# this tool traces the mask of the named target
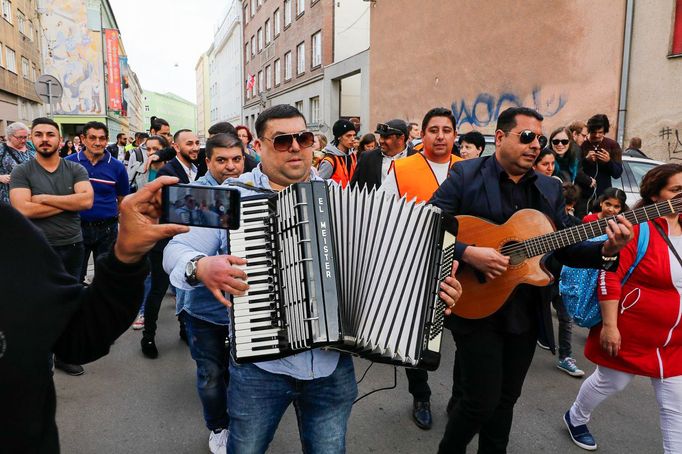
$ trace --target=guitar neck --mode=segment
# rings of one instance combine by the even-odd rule
[[[532,257],[546,254],[555,250],[601,236],[605,234],[609,220],[616,220],[615,215],[601,219],[525,240],[523,244],[527,257]],[[621,213],[630,223],[637,224],[682,211],[682,198],[675,198]]]

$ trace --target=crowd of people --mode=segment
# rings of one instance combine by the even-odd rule
[[[607,397],[624,388],[635,375],[650,377],[656,394],[665,453],[682,453],[682,337],[679,332],[682,230],[676,214],[649,221],[653,232],[643,259],[635,261],[640,228],[622,215],[629,210],[623,191],[609,187],[623,173],[621,147],[609,137],[609,118],[601,114],[554,129],[547,139],[543,134],[543,116],[531,108],[511,108],[500,113],[492,141],[475,130],[458,135],[455,117],[447,107],[430,109],[419,124],[391,118],[362,136],[359,118],[340,119],[333,124],[331,138],[307,130],[305,117],[293,106],[277,105],[262,111],[254,128],[222,122],[213,125],[204,144],[192,129],[173,129],[165,119],[152,117],[148,130],[129,137],[121,132],[109,145],[109,130],[103,122],[87,122],[78,136],[64,140],[54,120],[37,117],[30,127],[17,122],[7,127],[7,142],[0,149],[0,203],[3,237],[10,238],[22,229],[30,231],[35,253],[49,258],[40,265],[50,266],[45,292],[35,290],[26,314],[14,315],[9,305],[0,303],[0,340],[10,342],[47,301],[69,301],[53,311],[55,321],[24,361],[0,348],[0,402],[4,405],[22,398],[5,392],[9,385],[31,375],[30,386],[43,397],[12,422],[0,420],[17,431],[0,437],[0,442],[24,452],[22,434],[39,439],[40,452],[57,452],[52,366],[74,376],[86,372],[81,364],[107,354],[109,345],[128,326],[141,331],[140,352],[149,360],[161,356],[155,340],[159,310],[169,289],[174,296],[179,333],[196,365],[196,383],[212,453],[265,453],[287,406],[295,404],[304,453],[345,453],[346,430],[358,389],[350,355],[318,348],[277,360],[238,364],[230,356],[230,296],[241,296],[249,287],[242,257],[230,255],[229,231],[157,224],[161,186],[178,182],[209,186],[236,184],[244,196],[263,189],[278,191],[300,181],[324,180],[346,187],[364,187],[438,206],[447,214],[480,216],[501,225],[520,209],[531,208],[545,213],[559,230],[594,221],[604,221],[606,238],[563,247],[548,256],[548,268],[558,277],[563,266],[600,269],[598,292],[603,322],[591,328],[585,356],[598,365],[562,418],[572,440],[587,451],[598,447],[587,426],[594,409]],[[446,306],[445,324],[456,344],[446,429],[437,452],[463,454],[477,433],[480,453],[506,452],[514,409],[537,346],[556,352],[550,305],[555,308],[559,323],[557,369],[575,378],[584,376],[572,353],[572,321],[556,282],[545,289],[522,284],[498,312],[476,321],[455,315],[454,308],[464,289],[456,278],[457,265],[442,283],[440,295]],[[502,279],[511,261],[498,250],[458,242],[455,248],[456,264],[475,267],[487,281]],[[682,165],[664,164],[649,172],[642,181],[640,208],[682,193]],[[426,370],[407,368],[413,422],[424,431],[432,428],[431,393]],[[194,213],[220,215],[218,208],[187,197],[173,207],[178,221],[189,222]],[[5,375],[11,361],[22,362],[19,371]],[[94,278],[87,274],[92,254]],[[115,314],[110,323],[100,312]],[[92,309],[98,297],[104,306]],[[28,252],[21,260],[36,259]]]

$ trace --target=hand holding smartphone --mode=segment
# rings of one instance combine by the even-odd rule
[[[206,186],[198,185],[179,184],[162,187],[162,214],[160,222],[202,227],[230,229],[239,229],[241,199],[239,190],[222,186]]]

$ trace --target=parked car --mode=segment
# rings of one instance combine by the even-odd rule
[[[627,156],[623,156],[623,173],[619,179],[612,178],[612,187],[621,189],[627,194],[627,206],[632,207],[640,200],[639,187],[644,176],[648,171],[664,162],[648,159]]]

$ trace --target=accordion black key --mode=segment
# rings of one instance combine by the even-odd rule
[[[450,274],[454,256],[456,221],[436,207],[399,198],[379,192],[345,188],[319,181],[295,184],[276,194],[262,194],[242,198],[240,228],[229,233],[230,254],[247,258],[246,270],[250,287],[246,295],[232,297],[232,347],[236,362],[261,361],[283,357],[313,348],[324,347],[349,352],[373,361],[432,370],[438,368],[445,305],[438,295],[440,282]]]

